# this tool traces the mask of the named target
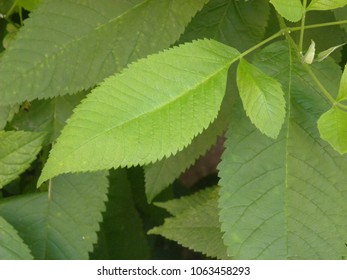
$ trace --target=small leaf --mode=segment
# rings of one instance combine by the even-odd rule
[[[0,215],[0,260],[29,260],[33,259],[27,246],[20,237],[14,228],[4,219]]]
[[[312,0],[310,4],[307,9],[308,10],[332,10],[338,8],[340,8],[346,5],[347,5],[347,0]]]
[[[347,100],[347,68],[346,65],[340,81],[340,85],[338,95],[336,99],[338,102],[342,101]]]
[[[343,44],[338,45],[330,48],[324,51],[320,52],[317,56],[317,57],[316,61],[320,62],[327,58],[330,54],[338,48],[346,44],[347,43],[343,43]]]
[[[279,133],[285,117],[285,105],[284,94],[279,83],[273,78],[267,75],[254,66],[250,64],[243,59],[241,59],[237,71],[237,83],[244,108],[248,117],[249,117],[254,125],[263,133],[272,138],[276,138]]]
[[[163,236],[195,251],[201,252],[210,257],[216,257],[220,259],[227,259],[226,248],[222,240],[222,234],[220,230],[220,225],[218,215],[218,188],[212,188],[184,198],[174,200],[159,204],[161,207],[170,209],[170,212],[174,214],[174,217],[165,219],[163,226],[156,227],[150,230],[148,234],[158,234]]]
[[[315,50],[315,43],[312,39],[311,42],[311,43],[306,53],[303,58],[303,62],[307,64],[312,64],[313,60],[314,60],[315,52],[316,48]]]
[[[270,1],[274,6],[277,12],[286,19],[290,21],[295,22],[299,21],[302,17],[303,13],[303,8],[300,0],[270,0]]]
[[[106,209],[104,203],[107,199],[106,195],[108,187],[107,172],[100,172],[96,173],[75,174],[63,175],[53,179],[50,183],[49,192],[45,192],[23,195],[1,200],[0,205],[0,213],[6,220],[12,224],[22,238],[30,248],[35,259],[88,259],[88,252],[93,251],[93,245],[97,240],[97,233],[102,217],[101,213]]]
[[[212,40],[200,40],[165,51],[159,54],[150,56],[133,64],[120,74],[109,78],[93,91],[76,109],[51,152],[40,179],[40,183],[61,173],[98,170],[128,166],[148,164],[181,150],[190,143],[195,136],[206,128],[217,116],[225,91],[227,74],[230,64],[235,61],[239,54],[237,50]]]
[[[0,189],[2,187],[16,178],[24,171],[28,168],[30,164],[36,157],[41,148],[41,146],[45,138],[46,133],[39,133],[19,131],[10,131],[6,132],[4,131],[0,131]]]
[[[326,141],[337,151],[341,154],[347,153],[347,112],[343,111],[335,106],[322,115],[318,121],[318,128],[322,139]]]

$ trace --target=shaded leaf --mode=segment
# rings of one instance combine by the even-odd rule
[[[243,59],[241,59],[237,71],[237,83],[244,108],[247,115],[255,126],[263,133],[272,138],[276,138],[278,135],[284,121],[285,113],[285,104],[284,95],[280,83]]]
[[[162,207],[169,210],[175,217],[165,219],[164,225],[150,229],[149,234],[158,234],[175,241],[182,245],[187,247],[195,251],[201,252],[210,257],[215,257],[221,259],[226,259],[226,249],[222,239],[222,235],[220,231],[220,224],[218,218],[218,208],[217,204],[218,194],[218,188],[212,188],[190,196],[158,204]]]
[[[219,137],[226,129],[230,120],[229,116],[230,114],[230,109],[232,101],[232,95],[228,92],[224,98],[221,109],[215,121],[204,131],[193,139],[190,145],[174,155],[168,157],[149,165],[145,166],[144,171],[145,171],[146,193],[148,201],[151,202],[155,197],[158,194],[176,179],[182,173],[194,163],[198,157],[206,153],[208,149],[212,147],[212,145],[216,143],[218,135]]]
[[[337,9],[336,9],[333,11],[336,19],[340,21],[345,20],[347,20],[347,6],[345,6],[345,7]],[[347,31],[347,24],[344,24],[340,26],[345,30],[346,33]]]
[[[340,81],[340,85],[338,93],[336,100],[336,101],[340,102],[346,100],[347,100],[347,68],[346,65]]]
[[[267,0],[247,1],[223,0],[210,0],[204,7],[192,20],[192,21],[187,27],[184,33],[180,39],[180,42],[191,41],[197,39],[205,38],[214,39],[218,41],[234,47],[240,51],[243,51],[253,46],[262,40],[264,35],[267,24],[269,13],[269,3]]]
[[[341,154],[347,153],[347,112],[343,111],[336,107],[334,107],[322,115],[318,121],[318,127],[320,134],[321,138],[328,142],[333,148]]]
[[[35,259],[88,259],[88,252],[92,251],[93,245],[97,239],[96,233],[99,228],[99,223],[102,219],[101,212],[105,210],[105,203],[108,185],[108,181],[106,177],[107,172],[101,172],[97,173],[92,173],[68,175],[63,175],[56,178],[50,182],[49,191],[35,194],[23,195],[14,198],[4,199],[0,202],[0,214],[8,221],[12,224],[26,244],[28,244]]]
[[[318,117],[329,108],[329,104],[320,93],[309,76],[299,63],[290,62],[288,47],[280,42],[267,47],[258,54],[254,64],[268,75],[274,76],[282,83],[286,93],[288,107],[285,122],[278,138],[274,140],[260,134],[245,116],[239,101],[234,108],[230,128],[227,133],[226,148],[220,166],[221,187],[219,206],[221,208],[220,217],[224,234],[224,242],[228,248],[228,255],[236,259],[341,259],[347,254],[345,245],[347,228],[346,212],[347,208],[346,170],[347,157],[338,155],[327,143],[320,139],[316,124]],[[340,74],[339,66],[329,60],[311,66],[317,77],[332,92],[336,92],[337,78]]]
[[[65,95],[67,96],[58,97],[47,100],[34,100],[31,104],[29,110],[21,110],[14,118],[11,123],[11,128],[16,130],[37,131],[44,131],[48,133],[47,142],[51,143],[56,140],[65,124],[66,120],[70,117],[75,106],[86,96],[85,91],[71,96]]]
[[[29,260],[34,258],[30,255],[30,251],[26,244],[24,244],[22,239],[18,235],[15,229],[4,219],[0,216],[0,260],[22,260],[26,259]]]
[[[332,10],[338,8],[340,8],[346,5],[347,5],[347,0],[312,0],[310,4],[307,9],[308,10]]]
[[[107,0],[92,1],[84,0],[49,0],[42,3],[38,8],[33,11],[17,35],[17,38],[0,59],[0,95],[1,105],[11,104],[33,99],[53,97],[64,94],[78,92],[91,87],[113,73],[120,70],[128,63],[169,46],[176,41],[193,15],[202,7],[206,0],[189,1],[181,0],[169,0],[157,1],[149,0],[119,1]]]
[[[156,55],[150,56],[133,64],[120,74],[109,78],[91,93],[76,109],[51,152],[40,179],[40,183],[61,173],[107,169],[114,167],[148,164],[183,149],[199,133],[205,129],[217,116],[225,91],[227,71],[231,63],[235,61],[239,54],[237,50],[212,40],[201,40],[168,50]]]
[[[108,201],[106,204],[106,210],[103,216],[103,221],[100,226],[100,231],[98,234],[98,242],[91,256],[92,259],[124,259],[128,260],[133,259],[149,259],[149,248],[141,219],[134,203],[129,181],[128,182],[126,170],[119,169],[117,170],[112,170],[110,174],[110,185],[108,197]]]
[[[303,9],[302,4],[300,0],[270,0],[270,1],[274,6],[277,12],[286,19],[292,22],[296,22],[300,20],[302,18],[303,14]]]
[[[4,132],[6,131],[0,131],[0,189],[2,187],[16,178],[24,171],[29,167],[31,162],[36,158],[36,156],[41,149],[41,146],[45,138],[45,133],[39,133],[19,131],[16,132],[12,131]]]

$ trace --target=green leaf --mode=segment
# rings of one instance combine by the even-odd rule
[[[322,115],[318,121],[318,128],[322,139],[326,141],[337,151],[341,154],[347,153],[347,112],[343,111],[336,107],[334,107]]]
[[[330,48],[324,51],[320,52],[317,56],[317,57],[316,61],[320,62],[327,58],[328,56],[338,48],[346,44],[347,43],[343,43],[343,44],[338,45]]]
[[[33,11],[17,35],[16,39],[0,59],[0,105],[12,104],[28,100],[47,98],[70,93],[75,93],[91,87],[100,82],[106,77],[120,70],[130,62],[167,47],[176,41],[193,15],[200,9],[207,0],[188,1],[184,0],[165,0],[161,1],[147,0],[136,0],[132,1],[122,0],[101,0],[97,1],[77,0],[45,0],[38,8]]]
[[[91,93],[76,109],[51,152],[38,184],[61,173],[99,170],[127,166],[148,164],[183,149],[199,133],[205,129],[216,118],[224,95],[228,68],[232,62],[236,60],[239,54],[237,50],[212,40],[201,40],[168,50],[139,61],[133,64],[120,74],[109,78]]]
[[[195,40],[201,38],[205,38],[214,39],[218,41],[234,47],[240,51],[244,51],[258,43],[263,39],[268,20],[270,8],[268,0],[246,1],[222,0],[210,0],[204,7],[192,20],[192,21],[187,27],[184,33],[180,39],[180,42],[185,42]]]
[[[347,20],[347,6],[345,6],[345,7],[337,9],[333,11],[335,16],[336,20],[340,21],[345,20]],[[347,24],[344,24],[340,25],[345,31],[346,33],[347,31]]]
[[[4,132],[6,131],[0,131],[0,189],[2,187],[16,178],[24,171],[29,167],[31,162],[36,158],[36,156],[41,149],[41,146],[45,138],[45,133],[38,133],[19,131],[16,132],[12,131]]]
[[[346,5],[347,5],[347,0],[312,0],[310,4],[307,9],[308,10],[332,10],[338,8],[340,8]]]
[[[347,68],[346,65],[340,81],[340,85],[337,98],[336,97],[336,101],[340,102],[346,100],[347,100]]]
[[[216,143],[218,136],[221,136],[226,129],[230,120],[230,108],[232,101],[232,94],[226,94],[223,101],[221,109],[215,121],[204,131],[193,139],[190,145],[181,151],[167,158],[165,158],[152,164],[145,166],[144,171],[145,171],[146,193],[148,201],[150,202],[163,190],[167,187],[197,160],[201,156],[205,154],[212,145]]]
[[[22,239],[28,244],[35,259],[88,259],[88,254],[93,248],[92,244],[96,242],[97,238],[96,232],[99,228],[99,223],[102,219],[101,212],[105,210],[104,202],[106,198],[108,183],[105,172],[98,173],[92,173],[68,175],[63,175],[53,179],[50,183],[48,192],[18,196],[18,197],[2,200],[0,204],[0,214],[15,227]]]
[[[18,0],[17,3],[17,5],[21,6],[27,10],[30,11],[32,11],[38,7],[43,1],[44,0]]]
[[[224,242],[228,248],[228,255],[236,259],[341,259],[346,256],[347,208],[346,168],[347,164],[347,157],[338,155],[330,146],[320,138],[316,123],[320,115],[328,109],[329,105],[300,63],[290,62],[288,47],[280,42],[268,46],[259,53],[253,63],[269,75],[276,76],[286,90],[286,95],[288,107],[285,122],[278,138],[274,140],[264,136],[247,119],[242,109],[241,100],[234,106],[231,124],[227,134],[226,149],[219,167],[222,187],[220,194],[219,207],[221,208],[220,217],[224,234]],[[340,67],[330,59],[310,66],[321,82],[332,92],[337,92],[337,78],[340,74]]]
[[[300,0],[270,0],[270,1],[274,6],[277,12],[286,19],[293,22],[297,22],[298,21],[302,18],[303,14],[303,8]]]
[[[313,61],[315,56],[315,51],[316,51],[315,47],[315,43],[312,39],[311,42],[311,43],[306,53],[303,57],[303,62],[307,64],[312,64]]]
[[[0,216],[0,260],[18,260],[33,259],[30,253],[30,251],[26,244],[24,244],[22,239],[18,235],[15,229],[4,219]]]
[[[220,224],[218,218],[218,204],[217,200],[218,196],[218,188],[212,188],[190,196],[158,204],[162,207],[169,210],[175,217],[165,219],[164,225],[150,229],[149,234],[158,234],[175,241],[182,245],[187,247],[195,251],[201,252],[210,257],[215,257],[221,259],[226,259],[226,249],[222,239],[222,234],[220,230]]]
[[[48,132],[47,142],[51,143],[56,140],[65,124],[66,120],[71,116],[73,110],[80,101],[86,96],[86,92],[82,92],[70,96],[68,95],[47,100],[34,100],[31,104],[29,109],[20,111],[13,119],[10,125],[11,128],[15,130],[42,131]]]
[[[11,107],[9,106],[0,106],[0,130],[4,129],[4,128],[6,125]]]
[[[280,83],[273,78],[264,73],[256,67],[250,64],[243,59],[241,59],[237,71],[237,83],[244,108],[248,117],[249,117],[254,125],[263,133],[272,138],[276,138],[278,135],[284,121],[285,115],[285,104],[284,95]]]
[[[91,258],[94,259],[124,259],[128,260],[133,259],[149,259],[149,248],[140,216],[135,206],[131,189],[127,176],[126,170],[122,169],[117,170],[112,170],[110,174],[110,187],[108,197],[108,201],[106,204],[106,210],[103,216],[103,221],[100,226],[100,231],[98,235],[98,243],[95,248]]]

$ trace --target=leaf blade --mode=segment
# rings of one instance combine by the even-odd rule
[[[278,13],[285,18],[290,21],[295,22],[299,21],[302,18],[303,14],[303,8],[300,0],[289,0],[291,1],[285,0],[270,0],[270,1],[274,6]]]
[[[313,0],[308,7],[307,10],[331,10],[343,7],[343,6],[347,5],[347,1],[345,0]]]
[[[247,62],[243,59],[241,59],[237,70],[237,83],[241,99],[247,115],[255,126],[263,133],[272,138],[276,138],[279,133],[285,117],[285,105],[284,94],[279,83],[274,79]]]
[[[193,15],[202,7],[206,0],[189,1],[177,0],[166,0],[162,1],[140,0],[131,1],[121,0],[117,1],[107,0],[94,1],[78,0],[52,0],[43,2],[31,15],[9,48],[0,59],[0,81],[1,105],[12,104],[27,100],[40,99],[78,92],[89,88],[100,82],[106,77],[120,70],[128,63],[169,46],[176,41]],[[158,39],[155,34],[163,34]],[[152,14],[162,15],[157,17]]]
[[[147,164],[181,150],[216,117],[225,92],[226,78],[228,67],[236,59],[239,54],[236,50],[212,40],[201,40],[168,50],[158,55],[153,55],[134,64],[118,76],[111,77],[98,87],[76,109],[51,153],[40,179],[40,183],[47,179],[60,173],[116,168],[120,166],[130,166],[140,164]],[[89,162],[92,157],[94,162]]]

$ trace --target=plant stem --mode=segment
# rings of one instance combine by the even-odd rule
[[[303,13],[301,23],[300,31],[299,48],[299,53],[302,54],[303,41],[304,37],[305,23],[306,16],[306,12],[307,0],[304,0],[303,3]]]

